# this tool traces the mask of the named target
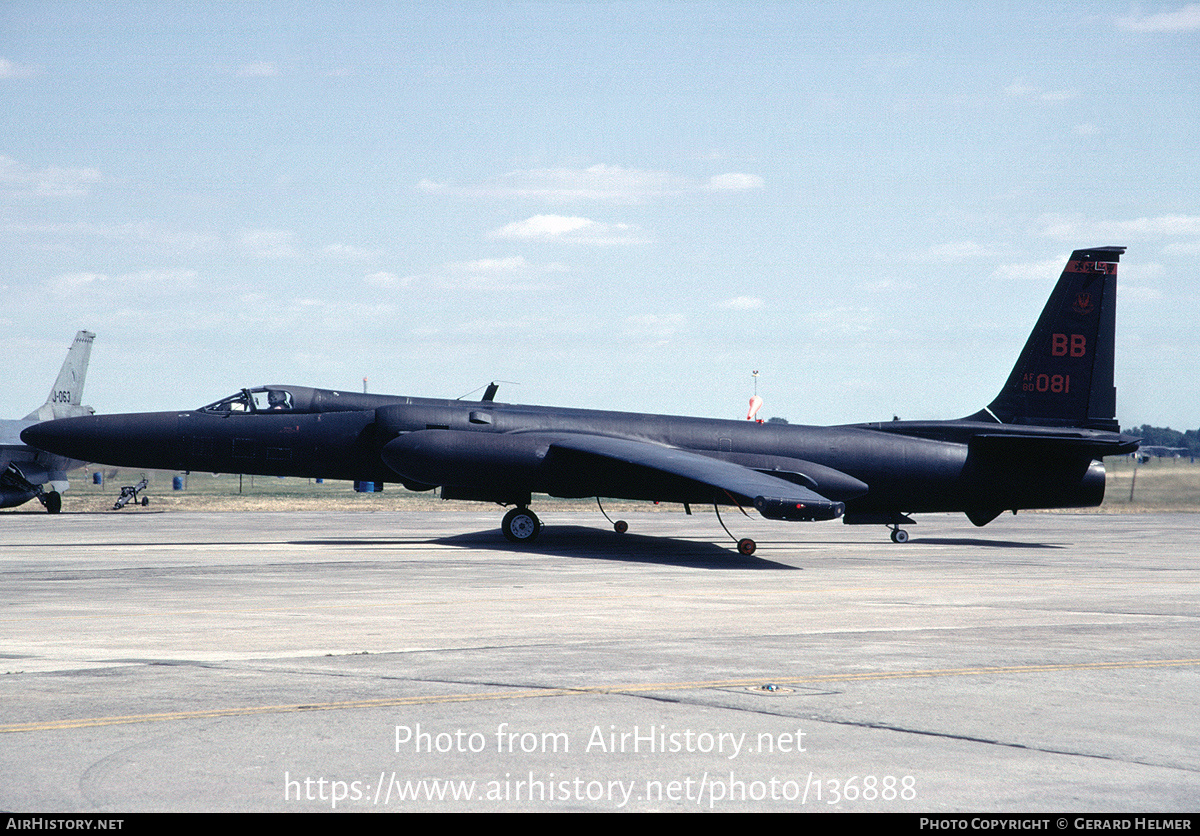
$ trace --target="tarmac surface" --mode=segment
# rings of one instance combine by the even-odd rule
[[[908,544],[892,544],[884,527],[770,522],[725,514],[730,530],[759,541],[756,555],[739,557],[712,514],[629,512],[630,534],[616,535],[598,513],[541,513],[546,527],[534,547],[510,548],[497,531],[501,511],[385,513],[190,513],[128,508],[118,513],[0,514],[0,809],[11,812],[533,810],[771,810],[949,812],[1197,812],[1200,805],[1200,516],[1021,514],[977,530],[960,516],[920,516]]]

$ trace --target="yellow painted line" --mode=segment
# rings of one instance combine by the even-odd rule
[[[938,669],[829,674],[810,676],[655,683],[567,688],[552,688],[373,699],[323,703],[305,703],[143,714],[22,723],[0,726],[0,733],[61,730],[129,724],[310,711],[329,711],[402,706],[603,694],[629,694],[673,690],[695,690],[713,688],[756,687],[765,683],[791,685],[857,681],[874,681],[930,677],[1031,674],[1064,671],[1111,670],[1198,666],[1200,659],[1134,661]]]

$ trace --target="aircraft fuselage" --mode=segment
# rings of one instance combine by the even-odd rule
[[[922,422],[902,421],[820,427],[495,403],[493,385],[479,402],[392,397],[280,386],[246,390],[197,411],[76,418],[30,427],[21,439],[55,453],[122,466],[399,482],[416,491],[440,487],[442,498],[481,500],[516,506],[506,516],[501,529],[511,542],[530,542],[541,526],[529,507],[533,492],[562,497],[601,497],[670,502],[751,505],[768,519],[887,524],[896,543],[908,539],[899,526],[914,512],[962,511],[979,526],[1007,510],[1095,506],[1104,498],[1103,456],[1133,452],[1139,440],[1121,434],[1115,413],[1114,356],[1117,265],[1124,247],[1074,250],[1000,393],[988,406],[966,419]],[[752,554],[754,542],[743,538],[738,551]]]
[[[975,421],[893,422],[825,427],[450,400],[358,395],[308,389],[343,404],[351,396],[364,408],[316,412],[171,412],[96,416],[57,423],[93,461],[132,467],[403,483],[418,490],[440,486],[445,497],[527,505],[531,492],[566,497],[593,496],[671,502],[731,504],[742,501],[687,480],[644,467],[549,449],[548,439],[576,434],[617,438],[681,449],[784,478],[846,504],[847,521],[880,521],[862,517],[936,511],[991,512],[1024,508],[1092,506],[1100,503],[1104,488],[1104,467],[1085,452],[1040,454],[1030,448],[1027,463],[1010,454],[1000,463],[972,448],[969,440],[982,432],[1026,438],[1112,439],[1113,433],[1074,429],[984,424]]]

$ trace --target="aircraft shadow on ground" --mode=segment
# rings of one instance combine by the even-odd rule
[[[290,540],[291,545],[328,546],[385,546],[410,547],[423,543],[514,554],[545,555],[728,570],[799,570],[803,568],[767,559],[759,555],[747,556],[739,555],[732,540],[727,544],[662,536],[652,536],[629,533],[620,536],[611,530],[571,525],[544,526],[535,543],[522,545],[509,543],[496,528],[428,539],[423,537],[383,538],[375,537]],[[996,549],[1061,549],[1069,547],[1061,544],[987,539],[926,536],[912,538],[908,544],[890,547],[899,555],[919,551],[922,545],[933,545]],[[832,549],[838,548],[839,543],[831,541],[826,544]],[[819,548],[820,541],[812,541],[805,545]]]
[[[609,530],[580,526],[544,526],[535,543],[523,546],[510,544],[494,529],[441,538],[431,541],[444,545],[509,552],[671,565],[713,569],[735,569],[740,570],[779,569],[794,570],[800,568],[753,556],[743,556],[738,553],[732,540],[725,546],[717,543],[629,533],[621,535]]]
[[[354,546],[411,546],[422,542],[459,548],[495,551],[513,554],[545,555],[659,564],[698,568],[748,570],[779,569],[794,570],[800,568],[753,556],[740,556],[731,540],[727,547],[717,543],[629,533],[620,536],[612,531],[579,526],[546,526],[534,544],[516,545],[507,542],[496,528],[437,538],[348,538],[288,541],[296,545]]]
[[[1023,542],[974,538],[912,537],[905,549],[915,544],[918,548],[921,544],[987,548],[1053,549],[1063,549],[1069,546],[1050,543]]]

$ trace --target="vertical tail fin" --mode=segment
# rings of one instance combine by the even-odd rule
[[[1116,414],[1114,375],[1115,319],[1117,263],[1125,247],[1101,247],[1073,252],[1003,389],[989,406],[971,418],[1015,424],[1075,427],[1119,432]]]
[[[46,402],[37,410],[29,415],[26,420],[45,420],[91,414],[91,408],[81,406],[81,399],[95,333],[82,330],[77,333]]]

